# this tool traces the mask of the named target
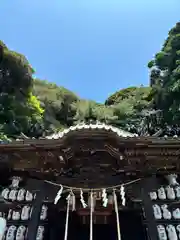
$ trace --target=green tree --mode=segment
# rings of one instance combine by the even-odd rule
[[[160,52],[155,55],[155,57],[148,65],[151,71],[151,77],[152,92],[151,94],[153,98],[153,104],[154,108],[162,110],[163,114],[163,120],[168,123],[171,124],[179,123],[180,117],[180,58],[180,22],[178,22],[175,27],[170,30],[167,38]]]
[[[41,105],[44,109],[44,123],[46,127],[46,129],[52,129],[53,132],[56,128],[61,130],[62,126],[66,127],[69,126],[73,124],[73,119],[76,113],[76,109],[74,108],[75,104],[79,99],[77,95],[70,91],[62,87],[59,87],[55,84],[51,83],[47,81],[43,81],[38,79],[34,79],[34,83],[33,92],[38,98],[41,103]]]
[[[0,123],[3,127],[2,131],[8,135],[18,135],[22,132],[28,135],[35,134],[31,126],[35,123],[41,124],[43,110],[41,108],[36,97],[32,95],[33,80],[32,76],[34,72],[27,59],[22,55],[10,50],[6,47],[4,43],[0,42],[1,50],[0,75]]]

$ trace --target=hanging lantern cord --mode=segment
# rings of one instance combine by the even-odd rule
[[[90,240],[93,240],[93,193],[91,190],[90,197]]]
[[[67,240],[68,235],[68,231],[69,219],[69,215],[70,203],[70,199],[71,195],[69,194],[67,198],[67,205],[66,218],[65,229],[64,240]]]
[[[116,193],[114,188],[113,193],[113,195],[115,207],[116,217],[117,228],[118,240],[121,240],[120,225],[119,219],[119,215],[118,206]]]

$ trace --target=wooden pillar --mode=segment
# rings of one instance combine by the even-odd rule
[[[157,181],[156,176],[153,176],[143,180],[142,185],[142,189],[141,196],[143,204],[146,220],[147,224],[147,228],[149,237],[150,240],[158,240],[158,236],[156,220],[155,219],[152,206],[152,202],[150,198],[149,194],[152,190],[157,188],[158,186],[158,185]]]
[[[27,240],[35,240],[36,238],[37,230],[39,225],[40,219],[41,210],[42,206],[42,202],[44,198],[45,194],[45,183],[37,180],[36,181],[35,185],[38,190],[39,190],[36,194],[36,200],[35,198],[32,208],[33,206],[33,210],[31,215],[31,219],[29,221],[28,225],[28,229]]]

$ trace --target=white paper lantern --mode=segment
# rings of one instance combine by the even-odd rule
[[[11,186],[14,188],[15,188],[19,187],[19,183],[21,179],[20,177],[14,176],[13,175],[12,180]]]
[[[176,186],[174,185],[179,185],[179,184],[176,179],[177,179],[177,175],[175,174],[171,174],[169,175],[166,176],[167,181],[168,179],[169,185]]]
[[[72,207],[72,211],[75,211],[76,201],[75,195],[73,193],[70,197],[69,202],[70,207]]]
[[[114,203],[114,199],[113,195],[109,195],[108,198],[108,204],[113,205]]]
[[[88,200],[88,205],[90,209],[91,206],[91,197],[89,195]],[[96,204],[96,199],[93,195],[93,206],[91,207],[95,208]]]
[[[71,194],[69,201],[69,205],[72,206],[73,204],[73,196]]]
[[[4,239],[3,238],[6,227],[6,219],[5,219],[1,217],[0,218],[0,240]]]
[[[74,205],[75,200],[75,196],[73,195],[70,196],[69,204],[70,206]]]

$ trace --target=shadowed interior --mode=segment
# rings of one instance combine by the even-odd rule
[[[121,240],[147,240],[146,232],[144,227],[142,223],[142,219],[139,211],[128,210],[130,211],[120,211],[119,214],[121,234]],[[65,226],[66,216],[66,212],[60,211],[53,206],[49,211],[49,221],[48,225],[47,239],[54,240],[63,239],[64,237]],[[89,224],[83,224],[76,212],[70,212],[69,219],[68,236],[68,240],[89,240]],[[116,240],[118,239],[117,235],[117,231],[116,220],[115,212],[113,212],[109,219],[108,224],[93,224],[93,240],[106,239]]]

